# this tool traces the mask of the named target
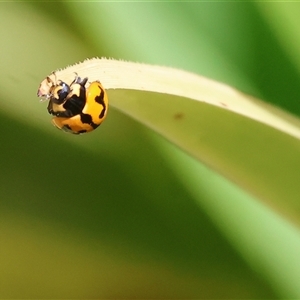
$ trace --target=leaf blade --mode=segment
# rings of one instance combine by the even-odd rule
[[[300,206],[296,198],[300,191],[298,183],[300,164],[299,154],[300,146],[300,125],[299,120],[281,110],[254,99],[220,83],[184,71],[156,66],[104,59],[91,59],[56,72],[56,77],[70,83],[73,79],[75,70],[81,76],[88,77],[90,81],[100,80],[108,91],[111,105],[116,108],[151,128],[199,160],[205,163],[242,187],[252,194],[264,200],[286,215],[295,220],[299,220]],[[44,88],[42,83],[40,88]]]

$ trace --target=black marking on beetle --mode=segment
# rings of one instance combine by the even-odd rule
[[[50,100],[57,104],[62,104],[65,100],[65,99],[70,92],[70,88],[69,85],[64,82],[60,82],[59,85],[56,86],[53,91]]]
[[[61,113],[60,117],[71,117],[81,113],[86,103],[86,99],[85,94],[80,92],[80,95],[78,96],[74,94],[73,96],[68,99],[67,100],[63,105],[65,111],[63,115]]]
[[[99,95],[95,97],[95,101],[103,106],[103,109],[102,109],[100,114],[99,117],[101,120],[104,116],[106,111],[106,106],[104,100],[104,92],[103,87],[102,89],[99,85],[98,87],[100,91]]]
[[[53,106],[53,105],[52,101],[49,101],[48,104],[47,109],[49,114],[50,114],[54,115]]]
[[[86,77],[82,79],[80,78],[82,77],[76,77],[71,85],[74,84],[78,84],[82,86],[84,89],[85,87],[86,82],[87,84],[88,78]]]
[[[81,113],[86,103],[86,101],[85,88],[78,84],[76,85],[80,86],[70,92],[68,96],[66,97],[65,102],[61,105],[64,110],[56,111],[55,112],[51,106],[50,108],[51,110],[48,109],[49,112],[54,115],[58,117],[70,118]],[[52,101],[49,101],[49,106],[51,102]]]
[[[93,121],[91,115],[82,113],[80,114],[81,122],[83,123],[91,125],[93,129],[95,129],[100,125],[93,123]]]
[[[61,129],[62,130],[68,133],[78,134],[76,133],[78,132],[74,132],[69,125],[63,125]]]
[[[85,130],[81,130],[79,131],[75,134],[80,134],[88,132]]]
[[[92,123],[92,119],[91,115],[82,113],[80,114],[81,122],[83,123],[90,124]]]
[[[71,133],[77,135],[83,133],[87,132],[85,131],[87,130],[81,130],[77,132],[73,131],[69,125],[64,125],[61,129],[66,132],[69,133]]]

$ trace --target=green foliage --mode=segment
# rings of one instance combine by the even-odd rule
[[[279,106],[296,115],[300,114],[298,99],[299,92],[296,51],[290,51],[292,38],[283,34],[285,28],[297,29],[282,19],[280,26],[275,25],[280,14],[294,15],[300,8],[298,3],[278,10],[280,4],[224,3],[130,3],[45,2],[41,3],[1,3],[0,17],[2,25],[0,31],[4,42],[0,50],[3,77],[1,81],[1,165],[0,298],[259,298],[296,298],[300,296],[299,283],[299,267],[300,239],[298,230],[275,212],[222,177],[194,160],[146,128],[111,108],[107,119],[97,131],[79,137],[62,133],[51,126],[45,103],[39,104],[36,94],[39,82],[53,70],[93,56],[103,56],[177,67],[222,81]],[[287,171],[283,168],[293,183],[298,176],[298,170]],[[285,145],[280,145],[280,151],[285,152]]]

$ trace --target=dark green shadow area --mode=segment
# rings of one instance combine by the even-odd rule
[[[208,2],[191,3],[187,4],[177,3],[171,6],[177,5],[177,9],[181,11],[181,15],[190,17],[185,19],[190,23],[191,28],[199,28],[199,34],[197,38],[201,42],[202,37],[201,32],[205,32],[205,36],[209,36],[216,48],[227,58],[228,66],[240,71],[252,84],[254,88],[248,90],[243,87],[236,84],[237,78],[216,78],[213,73],[202,75],[215,78],[254,96],[261,98],[265,101],[276,105],[296,115],[300,116],[299,94],[300,96],[299,73],[292,57],[287,54],[278,40],[277,36],[258,10],[255,3],[247,2],[248,3],[220,2],[216,2],[212,3]],[[201,57],[198,63],[201,67]],[[260,93],[256,94],[255,90]]]
[[[240,285],[252,293],[254,297],[263,297],[274,298],[274,295],[258,274],[253,273],[189,196],[164,163],[152,145],[139,137],[137,133],[131,135],[133,151],[130,159],[125,165],[112,157],[106,157],[101,153],[94,155],[65,141],[64,134],[53,137],[38,129],[20,123],[0,113],[0,124],[2,131],[0,146],[1,155],[0,204],[1,210],[23,215],[60,224],[64,229],[68,228],[82,232],[91,240],[98,239],[109,241],[121,246],[115,251],[120,251],[124,257],[138,259],[138,253],[155,260],[167,262],[180,271],[202,276]],[[150,170],[155,170],[163,180],[157,180],[155,174]],[[145,161],[145,166],[134,163]],[[130,245],[130,251],[121,245]],[[120,147],[116,140],[116,147]],[[123,151],[129,151],[124,147]]]

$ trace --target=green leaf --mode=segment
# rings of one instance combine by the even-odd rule
[[[287,104],[291,104],[292,93],[297,98],[296,86],[297,78],[283,58],[279,56],[281,81],[273,78],[274,66],[273,55],[281,50],[262,33],[259,41],[256,35],[261,25],[251,5],[204,3],[116,3],[30,2],[26,5],[21,3],[2,3],[0,12],[2,25],[0,31],[5,41],[1,48],[1,69],[4,75],[1,81],[1,141],[0,236],[1,252],[0,293],[2,298],[241,298],[299,298],[298,231],[277,216],[278,222],[271,218],[269,208],[257,209],[255,197],[249,198],[250,206],[237,188],[195,160],[185,160],[175,147],[170,147],[170,151],[161,151],[167,144],[164,139],[158,139],[153,131],[112,108],[130,91],[107,89],[112,102],[107,120],[96,132],[78,137],[61,133],[51,126],[45,104],[39,104],[35,95],[39,82],[53,70],[93,56],[104,56],[174,66],[223,81],[260,96],[262,83]],[[147,99],[165,99],[161,95],[145,92]],[[257,53],[272,60],[266,60],[257,61]],[[141,93],[135,90],[132,95],[132,100]],[[254,85],[258,77],[262,79],[259,85]],[[180,100],[187,100],[185,91]],[[264,40],[269,48],[261,46]],[[262,93],[268,101],[274,100]],[[106,76],[97,79],[103,81]],[[284,86],[284,93],[279,93]]]
[[[92,59],[56,72],[57,77],[68,83],[72,82],[75,71],[92,81],[98,78],[103,78],[102,82],[108,91],[111,106],[116,108],[151,128],[185,151],[231,180],[252,194],[270,204],[287,217],[298,223],[300,219],[300,204],[298,200],[300,189],[298,182],[300,166],[299,152],[300,148],[300,124],[299,120],[279,109],[243,94],[227,86],[199,76],[175,69],[103,59]],[[47,85],[42,82],[41,89],[47,89]]]

